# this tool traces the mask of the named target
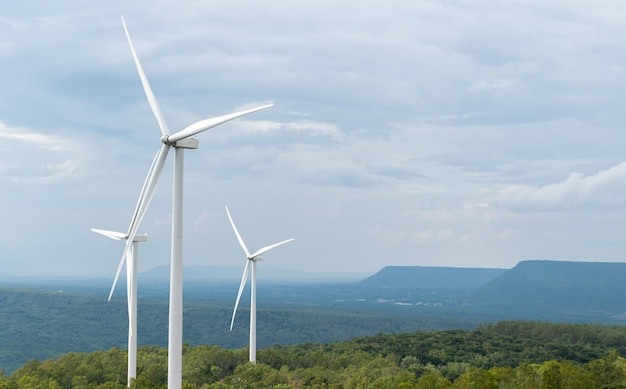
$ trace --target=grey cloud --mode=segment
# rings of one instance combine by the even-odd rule
[[[296,267],[338,265],[349,271],[357,261],[368,271],[399,263],[477,266],[512,264],[524,256],[579,257],[594,250],[613,261],[620,249],[609,242],[626,216],[622,214],[623,109],[625,24],[613,1],[550,3],[534,0],[526,2],[489,2],[393,1],[383,7],[378,3],[253,1],[242,7],[226,2],[192,0],[183,4],[167,0],[147,6],[116,1],[88,3],[66,0],[43,4],[28,1],[11,3],[0,20],[0,120],[11,128],[23,128],[22,137],[2,135],[0,171],[8,202],[30,219],[58,220],[59,224],[50,238],[48,225],[3,226],[1,246],[18,259],[11,271],[28,271],[36,263],[48,271],[113,272],[119,254],[116,248],[89,234],[88,227],[125,227],[161,135],[144,97],[118,18],[124,14],[139,56],[170,127],[179,129],[197,120],[227,113],[242,105],[272,101],[275,107],[201,134],[199,150],[187,153],[185,213],[192,224],[185,243],[190,263],[217,264],[231,254],[218,238],[207,249],[203,243],[216,237],[233,239],[222,206],[229,203],[253,220],[264,220],[264,233],[289,225],[299,243],[316,253],[314,258],[276,259],[281,265]],[[147,245],[144,267],[161,261],[167,240],[171,172],[169,162],[142,228],[156,238]],[[72,236],[72,252],[90,252],[90,261],[69,257],[63,236]],[[42,237],[36,248],[19,240],[29,233]],[[594,220],[592,232],[578,219]],[[326,242],[323,253],[318,253],[319,241]],[[47,262],[28,258],[55,257]]]

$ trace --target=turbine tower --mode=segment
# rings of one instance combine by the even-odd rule
[[[183,166],[185,149],[197,149],[199,143],[197,138],[193,138],[194,135],[244,115],[264,109],[274,105],[269,104],[246,110],[196,122],[177,132],[171,134],[133,46],[127,27],[122,16],[122,22],[131,52],[150,107],[162,134],[160,140],[162,144],[154,159],[147,176],[137,207],[138,211],[132,220],[129,236],[113,285],[113,290],[118,278],[128,250],[144,215],[153,196],[170,148],[175,148],[173,171],[172,232],[169,307],[168,346],[168,389],[180,389],[182,385],[182,331],[183,309],[182,279],[183,209]]]
[[[137,275],[138,253],[138,243],[147,241],[147,235],[143,234],[134,236],[132,245],[126,256],[127,282],[127,300],[129,321],[128,340],[128,352],[127,385],[130,388],[132,380],[136,379],[137,343]],[[92,228],[91,230],[95,232],[115,240],[128,240],[128,234],[117,232]]]
[[[243,276],[240,285],[231,321],[230,331],[232,331],[236,313],[241,296],[247,280],[249,266],[251,265],[251,297],[250,320],[249,358],[251,363],[256,363],[256,262],[262,260],[261,255],[278,246],[294,240],[293,238],[276,243],[262,248],[252,254],[248,250],[241,236],[238,231],[230,214],[227,205],[226,210],[229,219],[239,243],[246,255],[246,264],[244,268]]]

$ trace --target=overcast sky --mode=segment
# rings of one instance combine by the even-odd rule
[[[626,132],[624,128],[626,93],[626,5],[619,1],[417,1],[413,0],[367,1],[163,1],[145,2],[64,0],[45,2],[27,0],[4,5],[0,22],[0,273],[113,277],[124,245],[89,231],[91,227],[126,231],[150,162],[160,146],[160,131],[147,103],[119,18],[123,14],[142,64],[170,127],[174,132],[198,120],[270,102],[275,106],[199,134],[200,148],[185,153],[184,265],[244,267],[245,259],[223,209],[227,204],[250,250],[292,237],[296,240],[267,254],[259,269],[292,269],[315,273],[373,273],[388,265],[413,265],[511,268],[521,260],[624,261],[626,216]],[[150,236],[140,247],[140,271],[170,263],[172,153],[167,163],[159,187],[139,231]]]

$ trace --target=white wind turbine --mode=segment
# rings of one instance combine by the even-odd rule
[[[251,263],[251,296],[250,319],[249,359],[251,363],[256,363],[256,262],[262,259],[261,255],[278,246],[294,240],[293,238],[261,248],[251,255],[237,229],[233,220],[226,205],[226,210],[229,219],[239,243],[246,255],[246,262],[231,321],[230,331],[232,331],[236,313],[241,296],[247,280],[248,273],[248,269]]]
[[[126,256],[127,284],[127,297],[129,324],[128,339],[127,386],[131,386],[132,380],[136,378],[137,344],[137,274],[138,252],[138,243],[147,241],[147,235],[144,234],[140,235],[135,235],[131,247]],[[92,228],[91,230],[95,232],[115,240],[128,240],[128,234],[117,232]]]
[[[122,22],[132,54],[136,66],[150,107],[157,121],[162,134],[160,139],[162,144],[153,161],[140,196],[136,211],[129,229],[128,238],[112,287],[113,292],[128,251],[135,237],[136,232],[153,196],[169,150],[172,146],[175,150],[173,171],[172,233],[169,310],[168,341],[168,389],[180,389],[182,385],[182,325],[183,315],[182,274],[182,266],[183,177],[184,149],[197,149],[199,143],[197,138],[191,138],[196,134],[244,115],[264,109],[274,105],[270,104],[234,113],[199,121],[175,133],[171,134],[142,67],[136,53],[122,16]]]

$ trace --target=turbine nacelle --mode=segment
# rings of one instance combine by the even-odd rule
[[[91,228],[91,232],[92,231],[115,240],[128,240],[129,236],[127,233],[123,233],[115,231],[105,230],[101,229]],[[135,242],[143,242],[147,241],[147,234],[135,234],[133,240]]]
[[[188,149],[197,149],[199,146],[199,139],[194,137],[186,138],[173,142],[171,140],[169,135],[165,135],[161,137],[161,142],[165,145],[169,147],[183,148]]]

